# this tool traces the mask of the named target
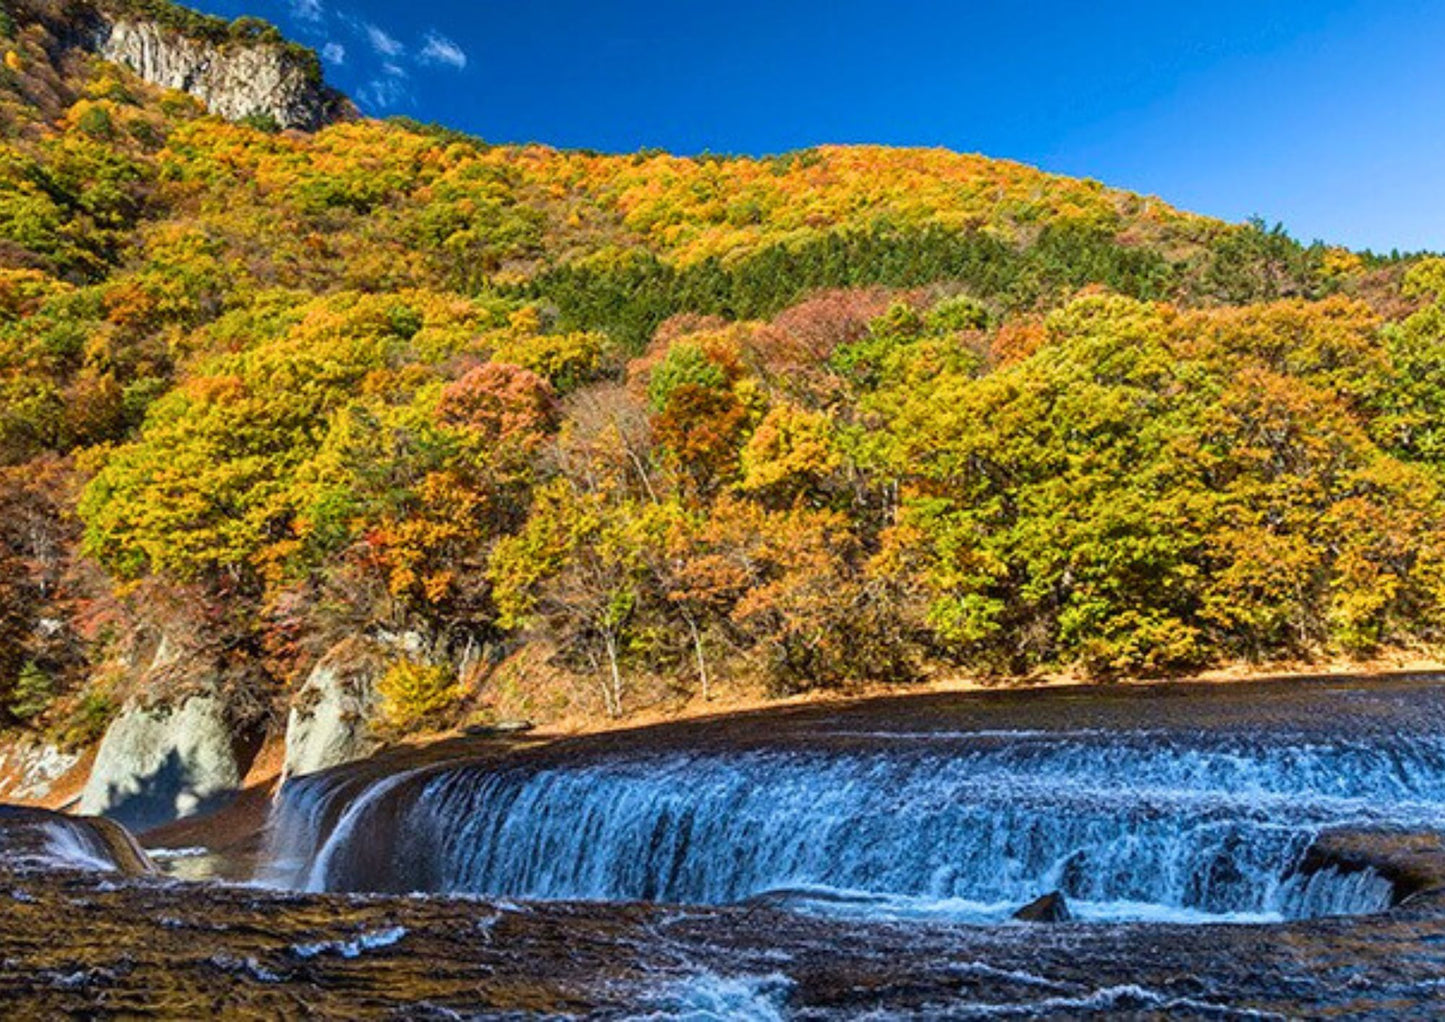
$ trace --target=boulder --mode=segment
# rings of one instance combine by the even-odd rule
[[[1068,922],[1072,917],[1064,895],[1058,891],[1053,891],[1025,905],[1012,915],[1015,920],[1030,922]]]
[[[360,642],[348,642],[335,647],[318,663],[294,699],[288,716],[283,777],[288,778],[315,772],[368,756],[383,744],[372,734],[370,725],[378,709],[377,683],[381,675],[381,660],[369,646]]]
[[[239,740],[220,699],[213,694],[194,695],[174,707],[130,705],[109,725],[100,745],[78,809],[84,814],[108,816],[134,830],[144,830],[182,817],[193,816],[221,806],[239,789],[246,767]]]

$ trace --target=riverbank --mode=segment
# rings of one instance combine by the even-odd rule
[[[539,724],[534,733],[539,736],[566,737],[785,707],[843,705],[872,699],[934,694],[1071,689],[1107,691],[1123,688],[1148,688],[1284,681],[1307,683],[1340,678],[1445,673],[1445,660],[1402,650],[1365,660],[1279,661],[1266,664],[1234,663],[1208,670],[1164,677],[1122,677],[1103,681],[1077,672],[1052,672],[1023,677],[985,677],[967,674],[946,674],[907,683],[861,682],[830,689],[815,689],[791,695],[771,695],[758,688],[723,689],[708,700],[699,695],[638,707],[618,718],[566,714]],[[415,738],[420,743],[438,739],[438,735]]]

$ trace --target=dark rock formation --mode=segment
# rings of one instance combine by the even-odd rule
[[[1364,830],[1339,830],[1322,833],[1307,851],[1297,870],[1305,876],[1332,869],[1343,875],[1371,869],[1392,883],[1394,904],[1401,904],[1415,896],[1431,893],[1445,893],[1445,836],[1433,833],[1406,833]]]
[[[1065,922],[1071,920],[1072,916],[1064,896],[1060,891],[1054,891],[1042,896],[1019,909],[1012,915],[1015,920],[1030,922]]]

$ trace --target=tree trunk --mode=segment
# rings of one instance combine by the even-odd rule
[[[686,616],[685,619],[690,631],[693,642],[697,667],[700,679],[702,695],[705,701],[710,701],[711,697],[709,676],[700,633],[694,620],[691,616]]]
[[[603,636],[607,654],[610,674],[610,685],[604,685],[604,693],[609,715],[614,718],[620,717],[622,713],[622,681],[618,661],[616,639],[610,631],[604,630]]]

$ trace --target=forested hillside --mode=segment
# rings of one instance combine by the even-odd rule
[[[309,134],[223,120],[73,46],[64,28],[79,6],[6,5],[0,45],[0,700],[9,721],[84,741],[128,697],[169,699],[207,675],[248,722],[272,720],[319,657],[345,639],[383,638],[385,724],[397,732],[507,709],[544,714],[572,704],[615,715],[665,694],[763,682],[774,691],[961,671],[1006,678],[1065,668],[1105,677],[1190,670],[1227,661],[1340,656],[1437,643],[1445,610],[1445,262],[1367,256],[1185,213],[1152,199],[1002,161],[935,150],[827,147],[770,158],[614,155],[495,145],[419,123],[354,119]]]

